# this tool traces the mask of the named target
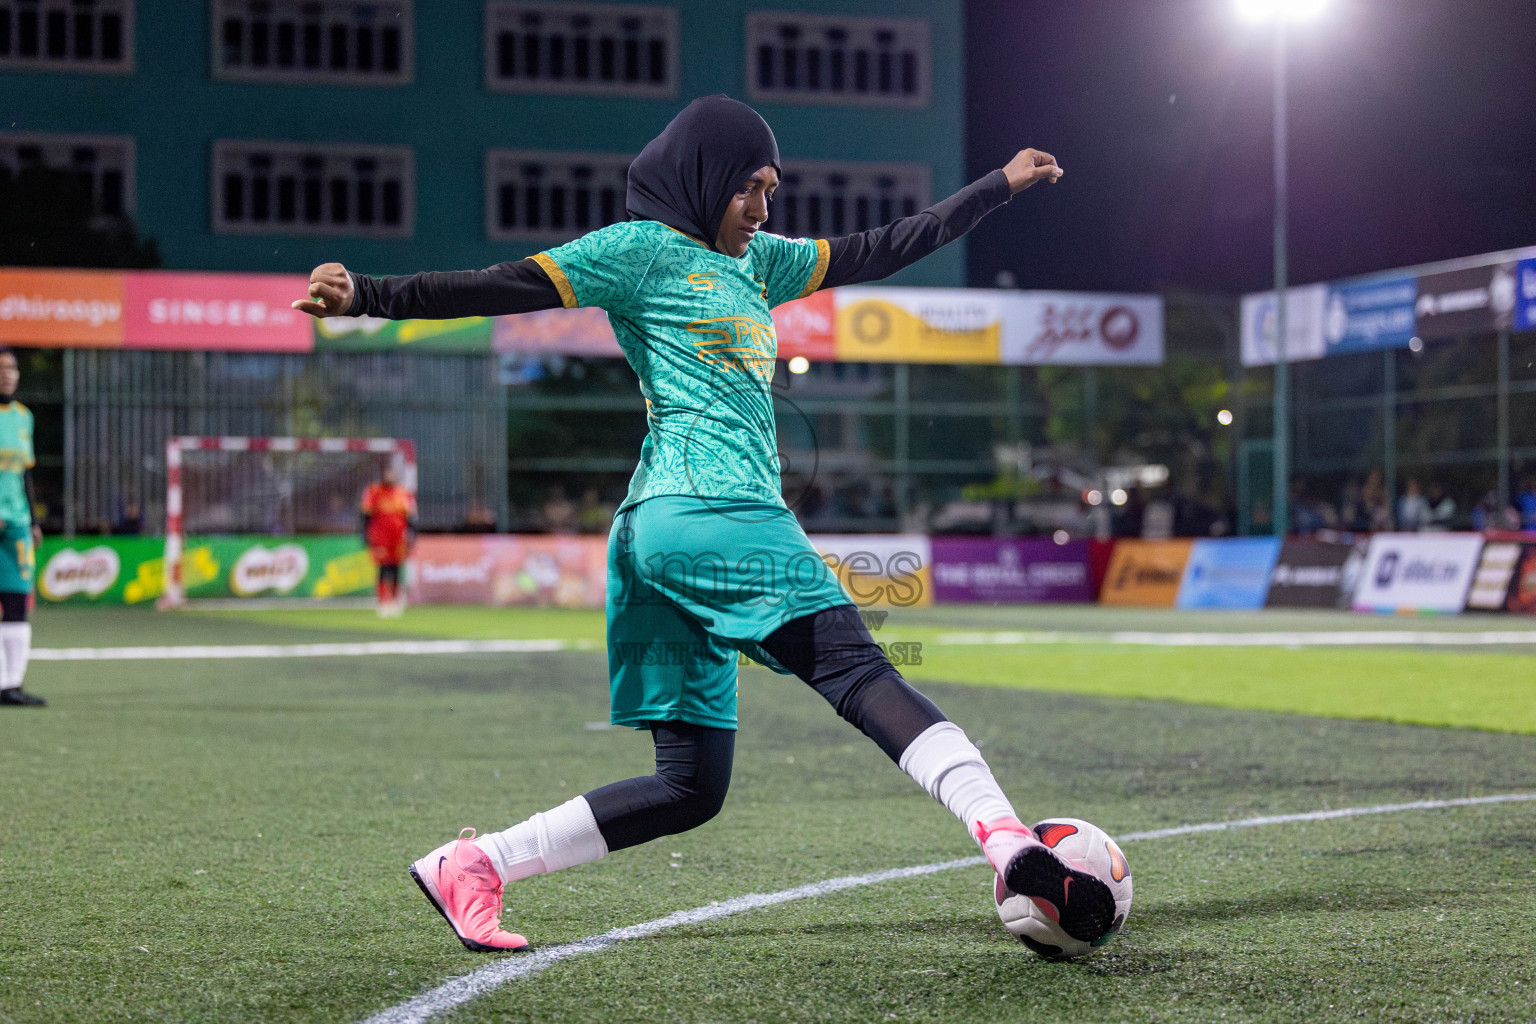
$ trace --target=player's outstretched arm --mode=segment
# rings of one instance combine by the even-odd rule
[[[562,307],[560,294],[542,268],[531,260],[517,260],[476,271],[430,272],[398,277],[372,278],[347,271],[341,263],[324,263],[312,271],[308,298],[292,302],[292,307],[317,317],[344,316],[371,316],[392,319],[436,319],[513,314]]]
[[[827,271],[821,284],[823,288],[877,281],[898,272],[971,230],[988,213],[1007,202],[1014,195],[1042,180],[1055,183],[1064,173],[1051,154],[1032,149],[1024,149],[1005,165],[928,209],[879,228],[828,240],[829,258]]]

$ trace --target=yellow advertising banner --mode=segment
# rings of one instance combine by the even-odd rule
[[[994,296],[980,290],[954,289],[845,288],[837,291],[835,348],[838,361],[864,362],[995,363],[1000,362],[1004,309]]]
[[[1131,539],[1116,541],[1099,600],[1106,605],[1153,607],[1174,607],[1193,544],[1193,540],[1144,540]]]

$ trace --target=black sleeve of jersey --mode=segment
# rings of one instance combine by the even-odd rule
[[[932,207],[879,228],[827,240],[830,249],[828,268],[820,287],[825,288],[876,281],[887,277],[916,262],[974,228],[987,213],[1009,202],[1011,192],[1004,172],[999,168]]]
[[[472,316],[495,316],[564,307],[559,292],[541,267],[530,259],[502,263],[481,271],[428,272],[405,276],[374,278],[349,272],[354,289],[354,300],[346,315],[402,319],[449,319]]]

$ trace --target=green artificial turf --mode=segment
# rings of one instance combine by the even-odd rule
[[[605,656],[598,650],[554,654],[172,662],[34,663],[27,686],[52,700],[48,710],[0,712],[0,1022],[355,1021],[488,962],[462,950],[403,873],[405,864],[470,825],[495,830],[611,779],[650,770],[646,736],[606,728]],[[460,1008],[453,1021],[1003,1020],[1526,1021],[1536,1017],[1536,804],[1505,804],[1291,825],[1130,843],[1138,897],[1126,934],[1099,954],[1068,965],[1040,962],[1000,930],[983,869],[966,869],[798,902],[660,934],[556,966]],[[1536,736],[1314,717],[1121,696],[925,682],[924,689],[977,740],[1024,817],[1077,814],[1114,832],[1330,808],[1536,789]],[[958,824],[797,681],[754,669],[743,672],[737,772],[725,813],[702,829],[509,888],[508,924],[546,946],[746,893],[771,891],[839,875],[946,860],[975,852]],[[295,642],[374,635],[457,635],[445,610],[414,610],[394,624],[356,613],[69,614],[46,608],[38,617],[38,645]],[[1218,664],[1265,666],[1301,655],[1350,655],[1348,684],[1403,656],[1452,673],[1446,696],[1488,677],[1483,656],[1448,652],[1072,648],[1023,651],[1125,686]],[[594,616],[476,611],[456,618],[469,635],[583,636]],[[971,649],[982,661],[952,669],[985,680],[987,665],[1015,651]],[[922,676],[945,670],[926,650]]]

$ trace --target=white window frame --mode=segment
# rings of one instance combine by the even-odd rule
[[[826,15],[785,11],[756,11],[746,14],[744,62],[747,95],[752,101],[802,105],[827,105],[916,109],[926,108],[931,102],[933,70],[932,32],[929,21],[911,18]],[[843,74],[846,87],[835,91],[830,88],[831,64],[830,50],[826,52],[828,87],[812,91],[805,87],[787,88],[777,85],[762,87],[759,75],[759,47],[767,40],[776,40],[786,27],[817,38],[821,49],[831,44],[824,40],[829,32],[847,32],[852,37]],[[855,89],[857,47],[860,42],[877,39],[882,32],[895,35],[897,61],[892,67],[893,80],[899,84],[904,74],[899,58],[903,44],[915,47],[915,90],[909,94],[901,89],[882,93],[877,87],[880,71],[878,58],[868,72],[875,80],[870,88],[862,92]],[[806,83],[809,72],[800,66],[797,51],[797,81]],[[773,78],[778,83],[785,69],[781,64]]]
[[[75,25],[71,17],[79,12],[75,0],[0,0],[0,10],[10,14],[10,51],[0,55],[0,72],[25,71],[112,74],[131,74],[135,69],[135,0],[95,0],[89,8],[95,14],[116,13],[121,17],[121,60],[109,62],[99,58],[47,57],[47,14],[63,13],[66,19],[67,39],[75,40]],[[19,13],[24,8],[37,10],[42,16],[39,26],[38,55],[34,57],[18,57],[19,35]],[[100,44],[100,20],[93,27],[93,38]]]
[[[295,85],[336,85],[381,88],[409,85],[414,81],[414,0],[208,0],[209,42],[209,65],[216,80]],[[318,6],[321,10],[321,67],[307,68],[301,65],[303,37],[294,39],[296,62],[291,68],[278,67],[275,62],[257,68],[247,63],[232,65],[225,62],[224,25],[231,12],[249,8],[254,3],[264,3],[273,9],[271,19],[274,23],[287,14],[296,22],[304,17],[302,9]],[[356,29],[355,19],[347,17],[358,8],[382,8],[386,18],[392,9],[399,8],[400,17],[393,20],[400,34],[399,69],[395,72],[330,69],[329,61],[331,28],[342,22]],[[375,43],[375,62],[382,62],[383,42],[380,36]],[[355,35],[351,40],[349,54],[355,56]],[[275,55],[279,43],[275,36],[271,43]],[[243,41],[243,51],[249,52],[249,39]]]
[[[223,235],[287,235],[371,238],[391,240],[408,239],[414,235],[416,182],[413,150],[408,146],[352,144],[313,144],[263,140],[223,139],[214,141],[210,164],[209,208],[211,231]],[[243,165],[252,156],[268,155],[277,163],[295,166],[308,157],[321,157],[327,162],[372,159],[384,165],[395,164],[402,170],[400,223],[386,226],[379,218],[371,226],[357,223],[354,190],[349,186],[349,215],[345,224],[332,220],[331,174],[325,174],[321,184],[321,216],[319,222],[306,222],[301,215],[305,199],[302,180],[295,183],[297,216],[291,221],[278,220],[280,197],[275,193],[269,199],[275,214],[265,221],[230,221],[225,218],[224,176],[233,162]],[[348,182],[359,180],[348,176]]]
[[[681,40],[677,8],[668,6],[563,2],[553,3],[530,0],[490,0],[485,5],[483,44],[485,89],[495,93],[549,94],[663,99],[675,99],[679,94]],[[574,77],[577,59],[574,41],[569,59],[572,74],[559,78],[501,77],[499,36],[527,15],[547,19],[557,19],[567,27],[579,19],[602,21],[638,19],[660,29],[666,41],[665,75],[661,83],[646,79],[626,83],[622,75],[623,52],[617,53],[615,79],[605,81],[597,73],[585,80]],[[595,73],[601,70],[601,50],[588,56]],[[547,41],[539,48],[540,59],[548,59],[549,47]],[[641,54],[641,63],[649,67],[649,54]]]
[[[503,171],[508,165],[540,164],[553,170],[561,184],[568,186],[576,168],[592,168],[600,187],[605,181],[616,186],[614,222],[626,220],[624,178],[628,166],[635,157],[631,154],[494,148],[486,151],[484,198],[486,239],[505,242],[566,240],[603,226],[599,195],[591,198],[593,215],[587,227],[576,225],[574,194],[567,201],[570,216],[562,227],[545,225],[532,229],[521,226],[506,229],[500,222],[500,188],[509,182]],[[541,210],[547,213],[549,209],[547,198],[541,204]],[[514,202],[523,202],[520,195]],[[526,218],[518,217],[519,225]]]
[[[118,160],[97,161],[91,194],[96,217],[133,217],[136,213],[136,148],[132,136],[62,133],[0,132],[0,161],[18,171],[20,162],[16,152],[23,146],[37,146],[44,151],[43,165],[64,172],[77,170],[72,150],[84,147],[117,152]],[[115,167],[121,172],[121,211],[115,215],[101,212],[101,201],[104,187],[101,172]],[[48,159],[49,152],[59,155],[57,159]]]
[[[852,161],[784,160],[781,186],[766,226],[767,230],[796,237],[832,237],[874,228],[927,208],[932,202],[932,167],[922,163],[888,163]],[[809,211],[798,212],[796,225],[788,224],[787,204],[792,196],[797,204],[809,200],[809,192],[800,190],[791,180],[795,178],[822,185],[815,192],[825,197],[831,188],[830,179],[838,176],[849,179],[841,194],[853,198],[853,208],[845,210],[845,221],[841,230],[834,229],[830,208],[817,231],[808,230]],[[857,224],[857,200],[861,194],[877,201],[883,191],[894,191],[892,217],[882,221],[877,205],[863,229]],[[882,189],[880,179],[893,179],[891,189]],[[901,199],[912,198],[912,210],[904,209]]]

